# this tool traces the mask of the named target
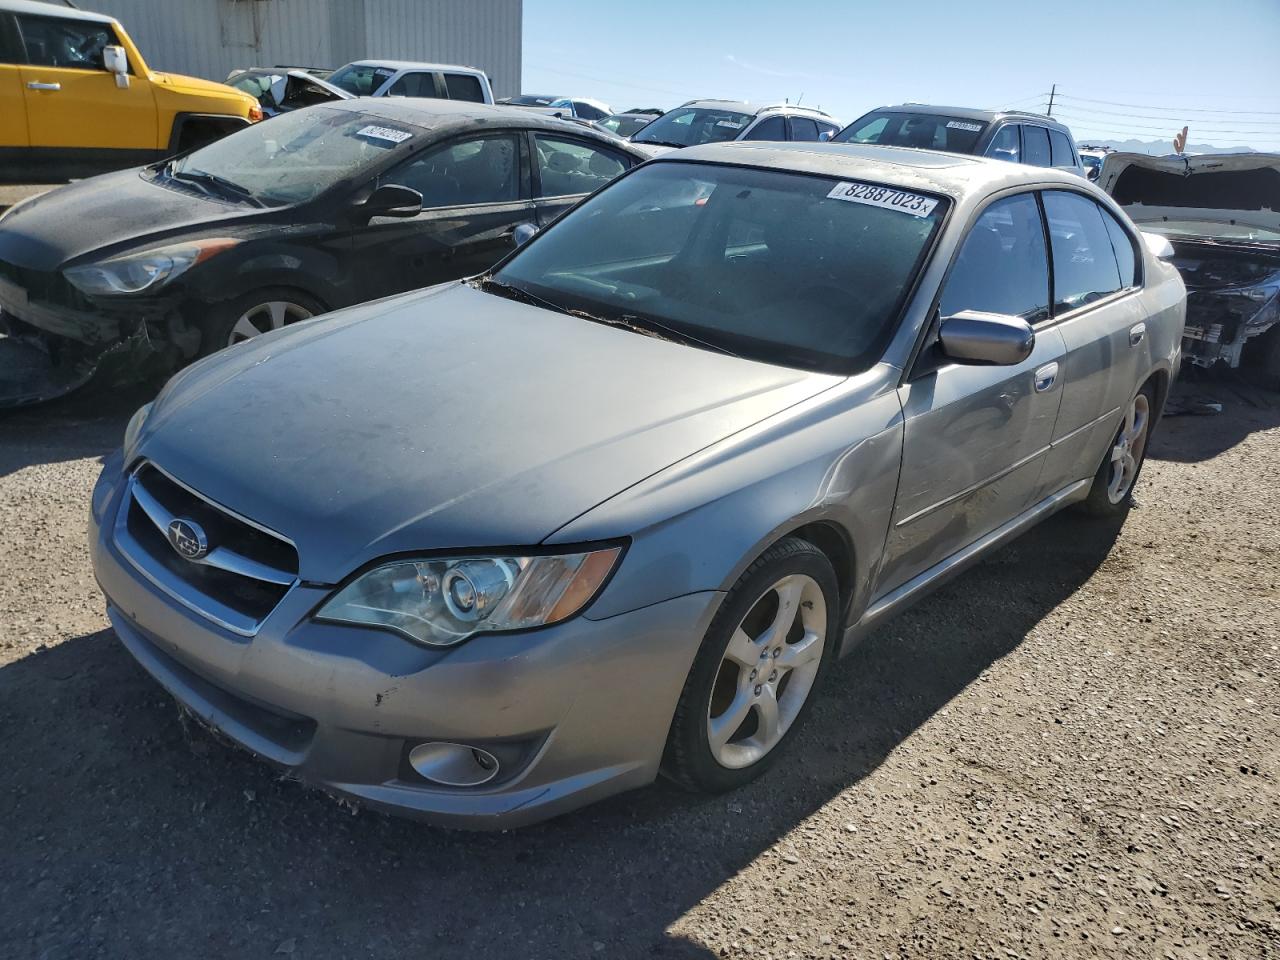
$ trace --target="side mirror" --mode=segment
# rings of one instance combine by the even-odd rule
[[[941,321],[939,333],[940,347],[945,356],[957,362],[999,365],[1015,365],[1024,361],[1031,355],[1035,342],[1035,334],[1030,324],[1021,318],[1000,314],[966,310],[945,318]]]
[[[1141,238],[1145,246],[1152,255],[1161,260],[1171,260],[1175,255],[1175,249],[1167,237],[1155,233],[1140,231]]]
[[[819,135],[819,142],[828,142],[835,136],[835,132],[827,130],[829,131],[821,131]]]
[[[1086,169],[1086,177],[1091,182],[1097,182],[1100,172],[1100,167],[1091,166]]]
[[[539,229],[535,224],[529,223],[522,223],[515,227],[512,236],[514,246],[519,247],[523,245],[533,238],[537,233]]]
[[[371,218],[376,216],[400,218],[409,218],[418,215],[422,209],[422,195],[417,191],[401,185],[387,184],[376,188],[366,200],[356,205],[361,214]]]
[[[103,48],[103,65],[105,70],[116,77],[116,86],[123,88],[127,88],[129,84],[128,75],[128,61],[126,53],[122,46],[114,45],[109,45]]]

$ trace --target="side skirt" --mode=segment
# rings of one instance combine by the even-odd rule
[[[1041,501],[1011,520],[898,587],[874,601],[856,623],[845,630],[840,649],[840,656],[844,656],[872,631],[893,616],[930,593],[974,564],[988,552],[1013,539],[1060,509],[1086,498],[1093,482],[1090,478],[1077,481]]]

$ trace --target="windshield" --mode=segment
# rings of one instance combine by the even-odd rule
[[[631,136],[648,124],[652,118],[647,116],[637,116],[614,115],[598,121],[598,125],[620,137],[626,138]]]
[[[366,114],[323,107],[313,107],[284,114],[235,132],[167,165],[160,175],[193,183],[207,183],[215,177],[227,194],[240,190],[248,197],[269,207],[311,200],[336,183],[380,162],[388,153],[422,132],[417,127]],[[209,192],[218,192],[219,184],[213,183]]]
[[[328,78],[329,82],[349,93],[359,96],[371,96],[388,80],[395,75],[395,71],[388,68],[371,65],[352,64],[342,68]]]
[[[551,306],[769,363],[848,375],[875,364],[893,331],[900,308],[945,212],[946,201],[888,187],[778,171],[659,161],[639,169],[586,200],[507,262],[493,279]]]
[[[683,107],[671,111],[648,124],[632,138],[637,142],[645,142],[682,147],[722,141],[734,140],[753,119],[751,114],[722,109]]]
[[[873,111],[851,124],[833,138],[834,142],[876,144],[942,150],[959,153],[972,153],[986,126],[985,122],[950,116],[907,112]]]

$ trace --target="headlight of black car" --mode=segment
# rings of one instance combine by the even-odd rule
[[[242,242],[232,238],[213,238],[168,245],[141,252],[131,253],[101,261],[67,268],[63,274],[71,284],[86,294],[104,296],[137,294],[166,284],[196,265]]]

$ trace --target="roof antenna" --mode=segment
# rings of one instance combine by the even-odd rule
[[[795,106],[799,106],[803,98],[804,94],[804,92],[802,92],[800,96],[797,98]]]

